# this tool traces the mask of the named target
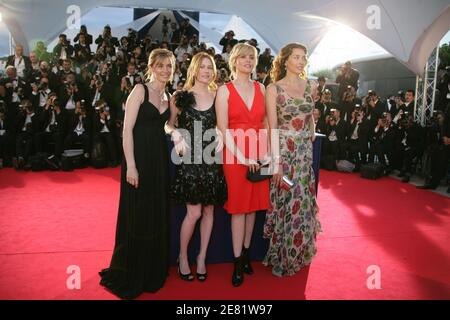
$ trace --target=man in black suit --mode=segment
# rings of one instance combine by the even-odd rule
[[[39,127],[39,120],[35,112],[33,106],[29,100],[23,100],[20,106],[20,110],[16,117],[15,123],[16,135],[16,155],[13,159],[13,164],[16,169],[20,169],[24,168],[28,159],[32,152],[33,148],[33,144],[34,134],[38,131]]]
[[[398,122],[399,127],[395,145],[395,156],[401,164],[400,173],[398,176],[402,178],[402,182],[406,183],[410,181],[410,178],[413,173],[412,170],[412,166],[414,159],[418,157],[422,154],[424,139],[424,132],[420,126],[414,121],[414,114],[402,115]]]
[[[16,68],[17,74],[20,78],[25,78],[27,74],[31,72],[32,66],[32,65],[31,61],[29,57],[23,55],[23,46],[19,44],[17,44],[15,50],[15,54],[8,57],[7,61],[6,66],[12,66]]]
[[[313,114],[315,125],[315,131],[316,133],[325,134],[326,132],[326,125],[325,121],[321,115],[321,113],[320,109],[316,108],[313,110]]]
[[[6,114],[10,119],[14,119],[19,109],[19,105],[21,101],[30,97],[31,92],[31,88],[29,84],[22,78],[17,75],[16,67],[12,66],[8,66],[6,69],[6,75],[8,76],[0,80],[0,97],[4,100],[6,108]]]
[[[74,49],[70,42],[65,34],[61,34],[59,37],[59,41],[58,43],[53,50],[54,58],[58,60],[63,60],[70,59],[74,53]]]
[[[86,36],[85,34],[80,34],[79,37],[79,43],[75,44],[74,49],[74,58],[76,62],[80,65],[82,65],[86,63],[90,60],[91,54],[91,50],[89,44],[87,43]]]
[[[365,118],[364,111],[358,105],[351,114],[351,118],[348,126],[347,137],[347,146],[349,161],[355,163],[355,170],[359,171],[361,165],[366,163],[367,159],[369,136],[369,123]]]
[[[327,138],[324,142],[324,155],[331,156],[333,157],[334,161],[339,160],[346,159],[346,147],[347,127],[347,123],[340,118],[340,111],[337,109],[332,109],[328,118],[326,130],[326,134]]]
[[[53,94],[48,98],[47,103],[43,111],[40,115],[40,130],[35,136],[36,152],[46,152],[47,147],[50,142],[54,143],[54,150],[52,150],[57,159],[60,160],[63,152],[63,144],[67,129],[67,122],[68,120],[67,111],[62,108],[60,103],[55,94]]]
[[[94,115],[94,134],[94,141],[100,141],[104,143],[106,147],[108,155],[109,166],[113,167],[117,166],[117,146],[116,146],[114,134],[116,130],[116,122],[112,117],[110,113],[110,109],[104,100],[99,100],[96,104],[96,111]]]
[[[74,39],[74,42],[79,42],[80,40],[80,36],[84,34],[85,40],[86,45],[90,46],[93,42],[93,38],[91,34],[88,33],[87,28],[85,25],[82,25],[79,32]]]
[[[332,93],[329,89],[325,89],[320,100],[321,101],[316,102],[316,103],[315,107],[320,110],[322,119],[327,123],[327,119],[330,115],[331,110],[333,109],[337,109],[337,104],[332,101]]]
[[[338,72],[338,74],[336,78],[336,83],[340,84],[339,89],[339,94],[338,101],[343,101],[343,96],[345,91],[347,90],[348,86],[350,86],[355,89],[355,93],[358,90],[359,72],[355,69],[352,68],[352,64],[351,61],[347,61],[341,68]]]
[[[11,131],[13,126],[9,124],[10,120],[6,116],[6,110],[4,102],[1,99],[0,104],[0,169],[7,165],[9,167],[12,153],[13,146],[12,148],[13,141]]]
[[[103,35],[99,35],[95,42],[98,45],[97,50],[102,47],[103,43],[104,44],[108,47],[118,47],[121,45],[120,44],[117,37],[113,37],[111,33],[111,27],[108,25],[106,25],[102,34]]]
[[[227,45],[231,45],[231,47],[233,47],[238,43],[238,39],[234,39],[235,34],[234,33],[231,29],[230,31],[226,32],[224,36],[220,41],[219,44],[223,46],[222,54],[223,53],[225,53]]]
[[[88,115],[86,109],[81,107],[80,105],[77,105],[75,109],[75,114],[69,115],[68,128],[68,132],[66,137],[64,141],[64,148],[65,150],[74,148],[74,144],[78,142],[82,144],[85,158],[89,158],[90,146],[90,142],[92,131],[92,119]]]

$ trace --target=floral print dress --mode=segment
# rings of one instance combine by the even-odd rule
[[[314,107],[314,103],[310,93],[310,85],[306,87],[304,98],[291,98],[282,87],[276,84],[277,94],[276,104],[278,117],[278,126],[280,138],[280,162],[283,168],[283,173],[295,184],[289,191],[281,188],[277,188],[271,183],[270,195],[271,207],[267,212],[264,230],[264,238],[271,240],[263,265],[272,266],[272,273],[277,276],[291,276],[298,272],[301,268],[310,264],[317,251],[316,244],[316,235],[322,231],[318,216],[318,207],[316,198],[315,177],[312,166],[313,158],[313,147],[311,139],[310,122]]]

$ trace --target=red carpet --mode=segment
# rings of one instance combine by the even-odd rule
[[[310,268],[304,270],[294,277],[280,279],[272,276],[270,270],[255,262],[256,275],[247,277],[243,287],[233,288],[230,283],[232,264],[210,265],[208,269],[209,277],[206,283],[187,283],[180,280],[173,268],[164,288],[156,294],[143,294],[140,299],[411,299],[450,299],[450,199],[403,184],[390,178],[374,181],[364,180],[357,176],[322,171],[319,192],[320,213],[324,231],[319,238],[318,254]],[[88,169],[71,172],[18,173],[11,169],[1,169],[0,177],[0,299],[115,299],[115,297],[98,285],[99,279],[97,272],[109,264],[114,241],[119,185],[119,169]],[[67,290],[67,268],[72,264],[81,268],[81,290]],[[381,290],[368,290],[366,283],[368,278],[367,267],[377,265],[381,271]]]

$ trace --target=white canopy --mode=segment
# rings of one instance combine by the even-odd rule
[[[82,15],[99,6],[121,6],[145,8],[161,8],[199,11],[204,12],[222,13],[239,16],[255,30],[271,48],[277,50],[287,43],[295,41],[305,43],[312,51],[320,41],[330,26],[339,23],[345,24],[376,42],[417,74],[422,74],[429,55],[450,28],[450,0],[317,0],[313,1],[295,0],[215,0],[197,0],[193,1],[179,0],[76,0],[0,0],[0,11],[15,40],[29,49],[38,39],[48,43],[66,28],[66,22],[69,18],[68,8],[75,3],[81,10]],[[369,28],[368,24],[379,12],[379,28]]]

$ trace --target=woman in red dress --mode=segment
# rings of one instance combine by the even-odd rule
[[[241,43],[235,46],[230,54],[229,63],[233,81],[219,88],[216,99],[217,124],[220,131],[225,138],[224,163],[223,167],[228,189],[228,200],[223,207],[232,215],[231,223],[234,258],[234,269],[232,279],[233,286],[240,286],[243,281],[243,273],[252,274],[253,270],[250,264],[248,253],[252,236],[256,211],[266,210],[270,207],[269,196],[269,180],[253,183],[246,179],[248,170],[254,172],[260,169],[258,162],[267,159],[267,137],[265,127],[266,122],[264,100],[265,90],[263,85],[251,79],[251,75],[255,68],[257,60],[257,49],[249,44]]]

